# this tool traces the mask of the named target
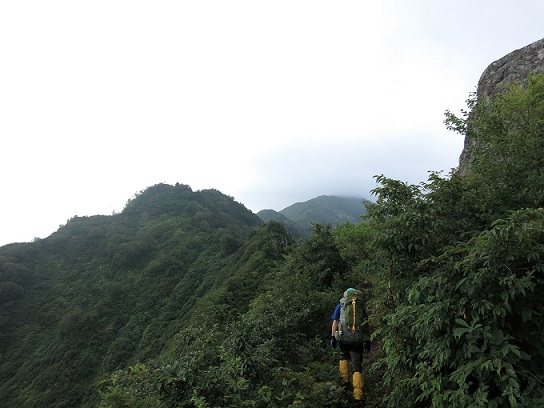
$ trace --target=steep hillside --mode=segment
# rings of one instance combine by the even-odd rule
[[[99,396],[93,385],[104,373],[126,366],[130,363],[154,358],[188,322],[199,298],[231,281],[250,257],[240,259],[242,247],[258,237],[255,232],[263,222],[243,206],[215,190],[195,191],[184,185],[173,186],[160,184],[143,191],[130,201],[122,213],[110,216],[75,217],[48,238],[27,244],[14,244],[0,248],[0,398],[3,407],[64,407],[93,406]],[[234,309],[245,301],[242,294],[232,305]],[[259,262],[263,269],[253,268],[253,272],[266,270],[266,264]],[[261,252],[258,245],[253,248],[253,257]],[[228,314],[229,307],[225,306],[222,313]],[[250,286],[246,288],[250,293],[256,288]],[[271,240],[260,238],[260,243]]]
[[[296,239],[307,235],[307,230],[308,229],[304,228],[295,221],[290,219],[284,215],[279,212],[269,209],[265,209],[267,210],[262,210],[257,213],[258,217],[265,222],[275,221],[280,223],[285,226],[288,232]]]

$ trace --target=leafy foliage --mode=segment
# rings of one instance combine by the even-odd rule
[[[245,304],[240,303],[235,318],[229,320],[217,319],[209,313],[197,313],[192,325],[177,335],[171,349],[159,359],[162,363],[153,367],[146,366],[152,386],[147,383],[146,395],[154,388],[154,406],[223,406],[281,407],[288,406],[345,406],[346,401],[336,398],[341,389],[334,380],[336,375],[331,357],[320,334],[328,332],[330,322],[326,318],[334,302],[327,284],[330,274],[342,275],[346,270],[346,265],[335,251],[330,227],[317,226],[311,238],[299,242],[288,255],[285,244],[278,247],[286,257],[286,261],[278,265],[271,264],[261,284],[253,287],[253,296],[246,298]],[[138,398],[140,388],[130,369],[123,372],[117,372],[103,382],[103,405],[109,407],[120,407]],[[276,243],[286,243],[285,238],[279,240],[280,224],[271,224],[267,226],[268,241],[273,233]],[[218,310],[225,306],[223,298],[204,310]],[[127,395],[127,399],[119,400],[118,395]],[[329,251],[323,251],[323,245],[328,246]],[[310,267],[314,268],[310,274],[306,269]],[[300,296],[301,292],[312,296]],[[323,275],[322,270],[330,271]]]
[[[381,302],[389,308],[377,333],[383,336],[385,379],[392,389],[387,401],[391,407],[433,406],[484,407],[518,406],[529,407],[542,406],[544,375],[542,368],[543,304],[539,296],[543,289],[542,259],[544,255],[543,214],[540,198],[544,184],[541,176],[543,143],[540,126],[544,104],[538,97],[544,88],[544,76],[530,77],[526,87],[513,86],[494,100],[475,105],[463,127],[460,120],[454,123],[456,128],[472,133],[477,139],[478,154],[469,177],[431,175],[428,182],[413,187],[384,177],[377,178],[381,185],[376,191],[379,197],[375,206],[369,208],[369,220],[377,232],[373,243],[390,262],[381,270],[381,278],[391,289],[388,299]]]

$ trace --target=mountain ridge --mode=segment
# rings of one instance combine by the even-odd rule
[[[279,211],[268,209],[262,210],[256,213],[264,222],[273,221],[281,222],[295,237],[307,236],[311,229],[312,224],[329,224],[333,227],[343,223],[356,223],[361,221],[361,217],[366,213],[366,209],[364,205],[364,198],[355,196],[322,195],[303,202],[297,202]]]
[[[216,190],[193,191],[189,186],[159,184],[142,191],[129,201],[122,212],[113,215],[75,216],[48,237],[29,243],[10,244],[0,247],[0,366],[0,398],[4,407],[50,406],[96,406],[98,396],[92,386],[104,373],[156,356],[188,322],[180,316],[191,316],[200,294],[217,289],[243,269],[244,261],[238,261],[245,243],[254,241],[264,223],[244,206]],[[62,377],[61,383],[50,389],[56,376]],[[228,313],[231,307],[223,306],[223,313]],[[24,364],[18,359],[24,355]]]

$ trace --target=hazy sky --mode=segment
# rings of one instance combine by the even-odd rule
[[[8,0],[0,2],[0,117],[1,157],[0,245],[46,237],[75,215],[110,214],[121,209],[135,193],[159,182],[188,184],[193,190],[213,188],[231,196],[254,212],[267,208],[280,210],[291,204],[325,194],[368,196],[376,184],[373,175],[380,174],[416,184],[427,179],[428,170],[449,170],[457,165],[464,139],[446,130],[443,121],[446,108],[458,113],[486,66],[504,55],[544,37],[544,2],[538,0],[378,1],[228,1],[148,1]]]

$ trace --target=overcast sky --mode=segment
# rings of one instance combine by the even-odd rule
[[[147,1],[9,0],[0,2],[0,118],[1,156],[0,245],[46,237],[72,217],[119,212],[135,193],[160,182],[188,184],[193,190],[213,188],[231,196],[254,212],[269,208],[277,210],[322,195],[368,196],[378,173],[415,184],[427,179],[428,171],[456,168],[463,144],[462,137],[444,129],[444,110],[460,111],[484,69],[493,61],[544,36],[544,2],[538,0],[378,1],[227,1]]]

